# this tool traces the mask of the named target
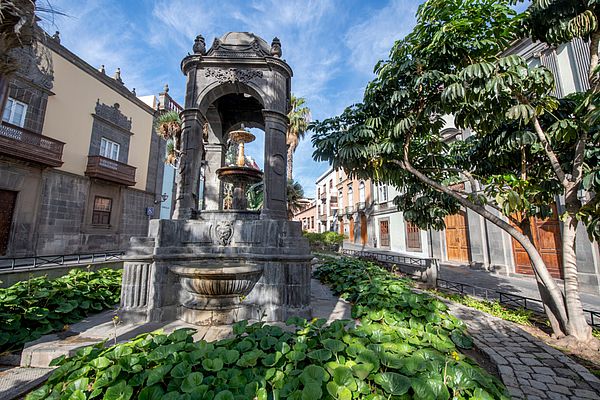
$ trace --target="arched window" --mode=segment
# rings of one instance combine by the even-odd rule
[[[344,206],[343,190],[340,189],[338,193],[338,201],[339,209],[342,210]]]
[[[359,184],[359,202],[361,203],[365,203],[365,185],[363,181],[362,180]]]

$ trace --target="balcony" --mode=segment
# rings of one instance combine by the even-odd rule
[[[105,180],[129,186],[135,185],[135,172],[136,168],[123,163],[100,156],[88,156],[88,164],[85,173],[86,176]]]
[[[21,159],[36,162],[47,166],[58,167],[62,165],[62,155],[64,143],[54,139],[38,134],[8,123],[4,122],[0,125],[0,153]]]
[[[360,212],[365,210],[366,208],[366,203],[364,202],[360,202],[356,203],[356,210]]]
[[[319,220],[322,222],[327,222],[327,216],[326,214],[322,214],[319,216]]]
[[[347,216],[352,215],[354,212],[354,207],[352,206],[348,206],[345,208],[345,212]]]

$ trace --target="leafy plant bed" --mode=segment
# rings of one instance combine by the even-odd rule
[[[349,320],[338,320],[327,326],[324,319],[304,320],[296,317],[289,320],[290,331],[260,323],[249,325],[244,321],[234,325],[234,337],[211,343],[193,340],[193,329],[180,329],[168,335],[159,332],[141,335],[129,342],[106,348],[101,344],[80,350],[71,358],[61,357],[52,363],[58,367],[44,386],[28,395],[27,400],[54,399],[158,399],[162,400],[179,399],[324,399],[500,399],[507,398],[500,382],[457,351],[457,345],[470,348],[472,341],[465,335],[463,323],[447,313],[444,303],[427,295],[412,293],[407,285],[373,264],[344,259],[328,261],[317,269],[317,277],[332,284],[334,290],[354,302],[353,312],[359,323]],[[341,281],[354,282],[343,291],[339,290]]]
[[[84,319],[88,314],[98,312],[112,307],[119,302],[121,285],[121,271],[110,269],[101,269],[97,271],[72,270],[65,276],[52,280],[40,277],[20,282],[8,288],[0,289],[0,353],[18,349],[25,343],[37,339],[45,334],[64,330],[66,326]]]

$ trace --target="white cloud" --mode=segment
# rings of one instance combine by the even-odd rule
[[[419,4],[414,0],[392,0],[388,5],[375,12],[359,24],[350,28],[345,35],[345,43],[351,52],[352,65],[356,70],[370,75],[376,62],[387,57],[391,48],[396,40],[400,39],[410,32],[415,23],[415,15]]]

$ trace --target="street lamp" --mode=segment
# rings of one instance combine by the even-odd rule
[[[168,198],[169,197],[167,193],[163,193],[160,197],[160,199],[154,201],[154,204],[159,204],[166,201]]]

